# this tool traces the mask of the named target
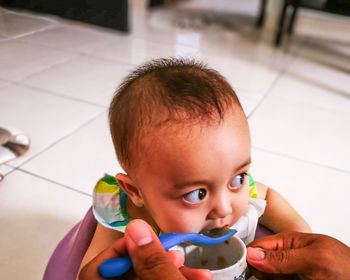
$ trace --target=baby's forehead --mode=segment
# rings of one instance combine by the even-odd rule
[[[242,130],[241,125],[235,125],[235,119],[229,118],[216,123],[175,123],[171,125],[163,126],[159,129],[154,128],[143,136],[139,142],[137,149],[133,150],[133,171],[137,173],[139,178],[143,178],[151,174],[160,180],[180,178],[189,181],[194,181],[199,178],[200,180],[211,178],[209,169],[222,165],[226,167],[224,173],[226,179],[228,172],[231,175],[233,169],[242,162],[246,161],[250,156],[250,146],[249,135]]]
[[[158,151],[159,147],[171,149],[174,146],[193,144],[191,140],[195,137],[201,137],[201,135],[206,135],[208,131],[215,131],[216,128],[221,127],[224,129],[229,130],[235,127],[235,131],[247,130],[247,121],[244,113],[237,111],[231,111],[226,113],[222,119],[218,117],[214,118],[181,119],[175,119],[159,120],[159,122],[151,124],[143,128],[135,138],[134,152],[136,150],[138,155],[143,155],[147,153],[154,153]]]
[[[165,138],[174,137],[188,137],[197,132],[209,130],[211,128],[220,126],[224,120],[219,118],[207,119],[201,119],[171,119],[161,120],[158,122],[149,125],[144,128],[144,131],[139,133],[144,136],[139,139],[140,143],[147,143],[147,139],[150,138],[154,141]],[[155,141],[151,144],[156,143]]]
[[[243,110],[240,104],[236,104],[225,110],[224,114],[221,116],[218,112],[214,110],[205,114],[200,114],[194,115],[193,112],[181,111],[169,112],[159,111],[153,114],[153,116],[149,118],[150,122],[145,123],[144,130],[145,134],[156,134],[176,132],[181,132],[179,131],[188,132],[193,131],[193,129],[200,128],[203,130],[208,129],[222,125],[224,123],[235,121],[237,123],[246,123],[246,118]]]

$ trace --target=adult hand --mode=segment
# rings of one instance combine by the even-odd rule
[[[99,275],[98,269],[99,265],[107,259],[124,256],[128,253],[131,258],[133,263],[133,269],[116,279],[129,279],[148,280],[152,279],[177,280],[183,280],[187,279],[194,280],[198,279],[211,280],[212,276],[209,270],[205,270],[193,269],[182,266],[184,262],[184,257],[179,251],[170,251],[166,252],[163,248],[157,236],[148,224],[141,220],[136,219],[130,222],[126,228],[124,238],[117,240],[112,246],[101,253],[97,256],[82,269],[79,275],[79,280],[99,280],[106,279]]]
[[[350,271],[350,248],[336,239],[328,236],[317,234],[312,234],[293,232],[286,232],[262,238],[254,241],[248,245],[247,258],[248,263],[260,271],[271,274],[277,274],[281,275],[293,274],[299,277],[289,279],[321,280],[330,279],[345,280],[349,279]],[[270,276],[268,279],[287,279],[285,278],[274,278]],[[255,275],[260,278],[263,275]]]

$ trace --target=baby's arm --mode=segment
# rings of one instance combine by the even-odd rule
[[[79,273],[82,268],[99,254],[103,251],[108,248],[117,240],[123,237],[123,233],[110,229],[104,227],[99,224],[98,223],[96,230],[89,247],[86,252],[79,269]],[[78,280],[78,275],[77,278]]]
[[[259,193],[259,198],[266,200],[266,208],[264,214],[260,217],[259,222],[271,230],[276,233],[286,231],[311,232],[311,228],[307,223],[297,212],[281,194],[274,190],[261,183],[255,182]]]

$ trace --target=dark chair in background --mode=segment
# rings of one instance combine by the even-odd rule
[[[259,12],[257,16],[256,22],[256,26],[259,28],[263,26],[265,18],[267,0],[260,0]],[[149,0],[149,8],[153,9],[152,8],[171,3],[171,1],[161,0]],[[233,1],[235,0],[231,0]]]
[[[51,14],[96,25],[107,27],[126,32],[130,31],[129,14],[129,9],[128,0],[0,0],[0,6],[30,10],[35,12]],[[257,27],[261,27],[264,23],[267,0],[260,0],[260,4],[259,11],[256,22]],[[171,3],[171,1],[161,0],[148,0],[148,6],[150,9],[165,4]]]
[[[29,10],[41,13],[44,13],[56,15],[63,17],[88,23],[111,28],[126,32],[129,31],[128,8],[128,0],[0,0],[0,5],[11,8],[16,8]]]
[[[282,41],[284,33],[287,32],[288,36],[292,34],[296,19],[298,10],[300,7],[305,8],[317,10],[329,13],[337,14],[341,15],[350,16],[350,0],[322,0],[318,1],[306,0],[283,0],[283,4],[279,19],[277,28],[275,36],[275,46],[279,46]],[[289,17],[289,21],[290,22],[286,23],[288,15]],[[288,13],[288,9],[292,10]]]

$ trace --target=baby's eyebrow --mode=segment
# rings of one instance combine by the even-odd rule
[[[182,182],[174,185],[174,188],[177,189],[183,189],[192,186],[196,186],[200,185],[203,186],[207,186],[211,183],[203,180],[198,180],[200,181],[194,181]],[[237,172],[246,166],[251,164],[251,157],[248,158],[248,159],[238,166],[234,172],[235,173]]]
[[[251,164],[251,157],[249,157],[246,161],[237,167],[235,171],[237,172],[238,171],[244,167]]]
[[[191,181],[187,182],[184,182],[177,184],[174,185],[174,188],[177,189],[182,189],[193,186],[205,186],[209,185],[209,183],[205,181]]]

